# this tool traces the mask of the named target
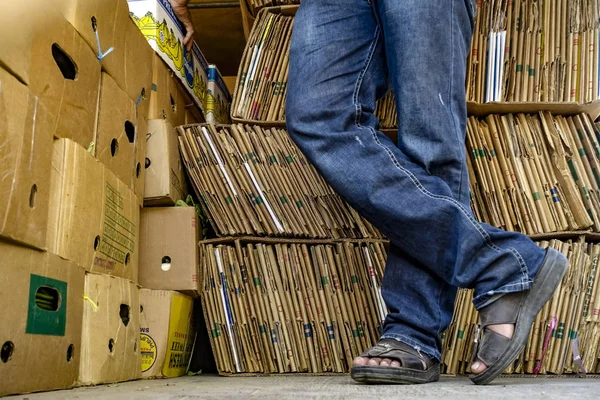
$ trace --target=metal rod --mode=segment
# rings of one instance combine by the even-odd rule
[[[239,0],[222,0],[220,1],[209,2],[199,3],[192,3],[188,4],[188,9],[198,9],[221,8],[236,8],[240,7]]]

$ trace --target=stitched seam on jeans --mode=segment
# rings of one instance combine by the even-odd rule
[[[376,131],[373,127],[368,127],[377,145],[386,151],[392,162],[400,171],[404,173],[423,194],[431,198],[447,201],[456,206],[467,218],[467,219],[479,233],[484,240],[487,247],[499,253],[502,249],[493,243],[490,237],[481,226],[469,213],[462,204],[451,197],[436,195],[428,191],[412,173],[400,165],[392,152],[378,140]],[[360,123],[360,119],[362,112],[362,107],[358,101],[358,97],[364,77],[370,65],[377,45],[380,38],[380,30],[378,24],[375,28],[375,33],[373,41],[369,49],[365,64],[358,77],[353,96],[353,100],[355,107],[355,125],[360,129],[365,129]],[[513,248],[507,248],[518,261],[522,275],[521,281],[525,283],[525,277],[529,279],[527,267],[521,255]]]
[[[451,197],[436,195],[428,191],[412,173],[400,165],[392,152],[379,141],[376,135],[376,131],[372,128],[367,128],[371,130],[373,139],[375,140],[376,144],[385,150],[395,166],[405,174],[422,193],[431,198],[449,202],[457,207],[467,218],[480,234],[489,248],[499,253],[502,249],[493,243],[490,237],[481,226],[464,208],[461,203]],[[522,274],[528,278],[527,267],[521,255],[513,248],[507,248],[506,250],[510,251],[519,263]],[[524,277],[522,277],[522,282],[525,282]],[[358,128],[365,128],[359,125]]]
[[[454,74],[452,72],[449,76],[448,84],[449,100],[449,108],[443,107],[446,108],[450,115],[450,119],[454,127],[454,132],[460,144],[461,138],[459,128],[457,125],[457,122],[452,111],[454,110],[454,102],[452,102],[453,93],[452,88],[453,78]],[[457,194],[458,194],[460,198],[461,191],[462,193],[464,170],[464,163],[462,163],[460,172],[459,177],[459,181]],[[451,48],[454,49],[455,39],[455,24],[450,24],[451,36]],[[455,67],[454,62],[454,51],[451,51],[451,69],[453,72]],[[451,18],[454,18],[455,12],[455,2],[451,2]],[[461,153],[461,157],[467,155],[462,153],[459,148],[459,152]]]
[[[380,30],[379,25],[376,25],[375,30],[374,38],[368,52],[368,55],[363,68],[359,74],[355,87],[353,95],[353,102],[355,106],[355,124],[357,127],[361,127],[360,123],[360,119],[362,112],[362,106],[359,104],[358,99],[359,94],[365,74],[370,66],[376,48],[380,37]]]

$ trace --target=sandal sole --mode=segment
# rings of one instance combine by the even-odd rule
[[[417,370],[398,367],[385,367],[369,366],[353,367],[351,370],[351,376],[356,382],[370,384],[421,384],[435,382],[439,380],[440,374],[440,365],[436,364],[425,371],[421,371]]]
[[[537,316],[541,310],[554,294],[557,287],[562,280],[567,268],[568,264],[563,255],[554,249],[549,249],[544,263],[535,278],[531,288],[526,296],[520,311],[517,317],[514,333],[509,345],[504,353],[494,365],[488,367],[485,371],[479,374],[471,374],[469,377],[475,384],[480,385],[488,384],[504,372],[517,358],[526,345],[531,328]]]

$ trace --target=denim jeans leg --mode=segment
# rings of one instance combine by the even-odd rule
[[[479,307],[494,294],[528,289],[545,253],[525,236],[500,230],[476,221],[468,207],[468,185],[464,155],[464,77],[459,90],[460,71],[454,47],[468,48],[467,38],[459,34],[468,18],[470,0],[425,1],[410,0],[304,0],[297,14],[292,38],[287,106],[287,118],[290,135],[332,187],[351,205],[382,231],[393,244],[384,281],[384,293],[390,312],[383,333],[393,335],[439,359],[439,344],[436,337],[451,315],[455,287],[475,288],[475,305]],[[385,91],[388,67],[397,94],[401,140],[398,148],[376,128],[378,123],[373,114],[376,97]],[[424,27],[410,35],[411,27],[420,24]],[[415,74],[408,74],[412,65],[420,65]],[[426,63],[417,63],[427,56]]]

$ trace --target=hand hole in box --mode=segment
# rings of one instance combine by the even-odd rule
[[[139,178],[141,173],[141,163],[138,162],[136,166],[136,178]]]
[[[130,261],[131,255],[130,257],[130,253],[127,253],[125,257],[125,265],[128,265]]]
[[[110,353],[113,353],[114,351],[114,340],[111,338],[109,341],[108,346]]]
[[[46,286],[40,286],[37,290],[35,296],[35,303],[38,308],[45,311],[49,311],[54,312],[58,310],[60,306],[60,295],[58,291],[54,288]]]
[[[140,313],[143,313],[144,310],[143,305],[140,305]]]
[[[99,235],[95,237],[94,242],[94,250],[95,252],[98,248],[100,243],[100,237]]]
[[[0,352],[0,359],[3,363],[7,363],[12,357],[14,350],[15,347],[13,342],[9,341],[8,341],[3,344],[1,349]]]
[[[125,327],[129,324],[130,320],[130,308],[129,306],[125,304],[121,304],[120,307],[119,315]]]
[[[30,191],[29,205],[31,209],[35,208],[35,205],[37,194],[38,189],[36,184],[33,184]]]
[[[129,143],[134,143],[135,139],[135,128],[134,124],[129,121],[125,121],[124,127]]]
[[[175,101],[171,95],[170,97],[170,102],[173,113],[176,113],[177,111],[177,105]]]
[[[58,44],[54,43],[52,46],[52,55],[54,60],[62,74],[65,79],[70,80],[75,80],[77,77],[77,66],[71,58]]]
[[[72,344],[71,343],[68,347],[67,351],[67,355],[66,356],[67,362],[71,362],[73,360],[74,356],[74,345]]]
[[[110,148],[111,152],[111,156],[114,157],[117,155],[119,147],[118,140],[115,138],[113,138],[111,142]]]
[[[167,270],[168,272],[171,268],[172,263],[171,258],[170,256],[164,256],[161,261],[161,269],[166,272]]]
[[[146,157],[145,160],[145,169],[148,169],[149,168],[151,164],[151,160],[150,159]]]

